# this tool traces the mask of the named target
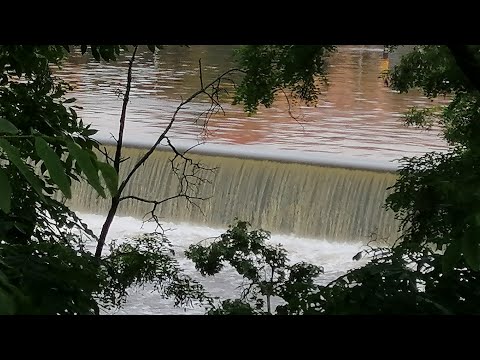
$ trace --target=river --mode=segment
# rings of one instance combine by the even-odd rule
[[[217,199],[204,205],[210,214],[201,218],[198,214],[186,216],[187,211],[176,205],[164,209],[166,226],[175,229],[167,234],[178,251],[177,258],[187,272],[205,283],[208,290],[217,296],[232,297],[238,293],[239,278],[231,270],[212,279],[203,279],[194,271],[193,264],[182,255],[186,246],[207,237],[219,235],[231,219],[238,214],[273,232],[272,241],[284,244],[294,261],[308,261],[324,266],[326,271],[321,281],[326,282],[360,264],[351,259],[375,228],[392,234],[396,225],[392,214],[385,215],[382,205],[386,194],[385,188],[394,181],[394,175],[343,169],[337,170],[298,164],[266,163],[227,157],[206,157],[213,166],[220,164],[224,171],[214,185]],[[403,112],[412,106],[423,106],[433,103],[416,91],[401,95],[386,86],[380,75],[381,71],[392,66],[398,60],[395,54],[386,60],[383,55],[383,46],[341,46],[328,60],[328,85],[324,86],[317,104],[312,108],[297,103],[288,114],[288,102],[281,98],[269,109],[262,108],[253,116],[247,116],[240,106],[232,106],[226,98],[224,104],[225,115],[213,116],[207,124],[197,116],[208,107],[202,99],[195,101],[181,112],[171,131],[170,138],[179,146],[203,143],[218,148],[269,157],[292,155],[298,162],[328,155],[338,160],[355,159],[372,163],[390,161],[406,156],[419,155],[431,150],[444,151],[447,147],[437,128],[427,131],[405,127],[401,121]],[[233,46],[196,46],[187,47],[168,46],[152,55],[145,47],[140,47],[133,71],[133,80],[124,138],[127,143],[152,144],[166,125],[179,103],[199,88],[199,61],[201,57],[204,82],[233,66]],[[83,109],[78,112],[83,120],[99,130],[98,139],[104,140],[116,135],[122,104],[120,93],[125,88],[128,54],[123,54],[117,62],[100,64],[76,52],[57,73],[74,86],[73,94]],[[199,314],[203,309],[174,309],[171,302],[162,299],[148,288],[131,291],[131,297],[119,314]],[[164,195],[163,184],[173,181],[165,173],[166,161],[161,154],[155,156],[132,185],[134,189]],[[73,206],[94,231],[99,233],[106,207],[90,190],[85,187],[78,190]],[[153,224],[142,224],[139,218],[143,209],[128,205],[113,224],[109,239],[127,237],[150,229]],[[128,150],[126,154],[138,157],[138,150]],[[449,99],[435,99],[434,103],[446,103]],[[167,219],[169,214],[175,214],[175,218]]]
[[[380,76],[382,71],[397,62],[394,55],[391,60],[383,58],[383,46],[341,46],[328,60],[328,86],[324,86],[316,107],[308,107],[298,104],[292,107],[293,118],[289,115],[287,102],[281,96],[270,109],[261,108],[253,117],[246,116],[241,106],[233,106],[226,100],[224,104],[225,115],[219,115],[210,120],[207,126],[196,118],[207,106],[198,100],[181,113],[171,131],[171,137],[177,144],[203,142],[236,146],[257,151],[287,152],[292,150],[312,153],[324,153],[375,160],[392,160],[404,156],[417,155],[433,150],[445,150],[446,144],[438,135],[438,128],[428,131],[405,127],[401,121],[403,113],[411,106],[424,106],[432,103],[415,90],[407,94],[399,94],[386,86]],[[133,80],[125,130],[126,139],[133,142],[138,139],[152,143],[163,129],[180,102],[200,87],[198,59],[202,59],[202,71],[205,82],[233,66],[233,46],[205,46],[195,45],[190,47],[167,46],[153,55],[144,47],[140,48],[133,70]],[[93,123],[101,138],[110,138],[112,133],[116,135],[123,100],[118,91],[123,91],[126,83],[128,55],[123,53],[118,62],[100,63],[74,52],[68,63],[57,73],[75,86],[74,95],[84,110],[79,112],[86,123]],[[445,103],[449,99],[435,99],[436,103]]]

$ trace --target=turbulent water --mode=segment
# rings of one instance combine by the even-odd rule
[[[198,179],[192,176],[190,180],[198,185],[190,195],[206,199],[195,202],[199,206],[194,206],[181,199],[175,199],[158,206],[156,215],[165,221],[186,222],[224,228],[233,222],[235,218],[250,221],[254,227],[261,227],[272,232],[339,241],[368,241],[371,234],[376,233],[379,237],[395,239],[398,224],[392,212],[386,212],[383,205],[388,194],[387,187],[394,183],[395,175],[388,172],[331,167],[316,165],[265,160],[244,159],[233,157],[198,155],[188,155],[194,162],[201,162],[202,168],[217,169],[215,173],[204,169],[194,175],[209,181],[205,183],[198,183]],[[134,195],[144,199],[161,200],[174,196],[179,190],[179,180],[172,171],[170,160],[173,156],[171,152],[156,151],[132,178],[122,195]],[[110,205],[108,200],[101,199],[89,185],[83,183],[74,189],[71,205],[75,210],[106,215]],[[119,208],[117,214],[142,218],[150,212],[153,205],[135,200],[125,200]],[[144,149],[126,148],[123,153],[128,160],[123,163],[122,179],[144,153]],[[186,172],[194,174],[190,166]],[[181,167],[182,163],[175,163]]]
[[[269,241],[276,244],[281,243],[288,251],[290,261],[295,262],[304,261],[324,267],[325,273],[320,277],[321,284],[326,284],[344,273],[348,270],[365,263],[366,259],[358,262],[352,260],[352,256],[362,249],[361,243],[332,243],[324,240],[304,238],[293,236],[274,234]],[[165,233],[173,245],[176,253],[176,257],[185,273],[200,281],[211,295],[223,298],[233,298],[240,295],[241,278],[231,268],[227,268],[219,274],[213,277],[204,278],[195,270],[192,262],[184,257],[183,251],[191,244],[197,243],[201,240],[219,235],[225,232],[225,228],[216,228],[180,223],[170,223],[166,222],[163,227],[169,230]],[[172,300],[164,299],[148,285],[145,289],[130,289],[128,301],[122,309],[110,312],[112,314],[204,314],[203,307],[175,308]],[[115,217],[107,241],[114,239],[123,239],[155,230],[155,225],[151,223],[142,224],[139,220],[129,217]],[[104,220],[103,216],[79,213],[79,215],[90,227],[98,235]],[[91,250],[95,249],[92,243]]]

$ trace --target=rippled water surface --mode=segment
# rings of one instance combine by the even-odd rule
[[[372,159],[390,160],[407,155],[419,154],[432,150],[442,150],[447,147],[436,130],[426,131],[405,127],[401,121],[402,113],[409,107],[432,103],[418,92],[399,94],[386,87],[380,76],[381,72],[395,63],[397,57],[383,58],[383,46],[340,46],[337,51],[329,60],[328,77],[329,85],[325,87],[316,107],[293,105],[292,113],[297,119],[289,116],[287,102],[283,99],[278,100],[271,109],[261,109],[255,116],[247,117],[240,106],[231,106],[227,100],[224,107],[225,116],[216,116],[209,121],[206,129],[202,121],[198,121],[198,115],[208,107],[200,98],[182,111],[172,129],[171,138],[180,143],[204,141],[208,143],[227,144],[256,149],[283,152],[294,150],[305,152],[326,153]],[[233,46],[204,46],[197,45],[189,47],[168,46],[154,55],[144,48],[140,48],[133,72],[133,86],[127,116],[126,139],[133,142],[140,140],[153,142],[169,120],[179,103],[200,88],[198,59],[202,60],[203,77],[205,82],[232,66]],[[80,113],[86,122],[92,122],[100,131],[99,136],[104,138],[116,133],[122,104],[118,91],[123,89],[126,82],[127,57],[123,55],[117,63],[100,64],[74,53],[70,61],[57,73],[74,84],[79,105],[85,107]],[[435,102],[447,102],[444,98]]]

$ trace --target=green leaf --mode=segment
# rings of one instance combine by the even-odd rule
[[[77,161],[81,169],[86,176],[89,182],[100,195],[104,198],[106,197],[103,187],[101,185],[98,173],[98,169],[96,169],[92,162],[90,154],[82,149],[81,147],[72,141],[67,141],[67,147],[70,153]]]
[[[456,264],[457,264],[461,257],[461,247],[462,243],[461,242],[457,240],[453,240],[451,244],[446,249],[441,261],[442,261],[442,269],[444,273],[445,273],[453,269]]]
[[[466,231],[466,232],[462,240],[462,250],[467,264],[471,269],[476,271],[480,270],[480,248],[478,238],[478,234],[471,229]]]
[[[43,138],[39,137],[35,137],[35,145],[36,151],[40,158],[43,160],[51,178],[67,198],[70,199],[71,195],[70,182],[65,172],[63,164],[58,156]]]
[[[95,129],[85,129],[82,131],[82,135],[87,136],[91,136],[97,133],[99,131]]]
[[[149,50],[153,53],[155,53],[155,45],[147,45]]]
[[[76,98],[68,98],[70,99],[66,99],[66,100],[62,102],[66,104],[67,103],[71,103],[76,101]]]
[[[19,131],[11,122],[5,119],[0,117],[0,133],[17,134]]]
[[[25,234],[25,236],[28,232],[28,227],[27,225],[20,222],[14,222],[14,227],[23,234]]]
[[[74,119],[77,119],[78,118],[78,114],[77,113],[73,108],[73,106],[69,108],[69,110],[71,113]]]
[[[97,165],[101,172],[106,184],[109,191],[112,196],[112,197],[116,195],[118,188],[118,175],[114,168],[108,164],[103,162],[97,161]]]
[[[0,168],[0,187],[1,191],[0,202],[0,209],[4,211],[7,215],[10,211],[11,207],[11,196],[12,192],[10,184],[7,176],[2,168]]]
[[[42,192],[43,185],[39,178],[32,172],[22,160],[17,148],[13,147],[7,140],[0,138],[0,147],[5,151],[7,155],[9,160],[17,167],[20,172],[30,184],[37,193],[42,201],[47,201]]]
[[[81,51],[82,55],[86,53],[85,52],[87,51],[87,45],[81,45]]]
[[[69,53],[70,53],[70,49],[69,45],[62,45],[63,48]]]

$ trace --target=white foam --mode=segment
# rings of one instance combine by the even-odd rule
[[[351,259],[361,249],[362,243],[333,243],[325,240],[301,238],[291,235],[272,234],[271,243],[281,243],[287,249],[291,262],[304,261],[323,266],[326,272],[321,279],[322,283],[327,283],[349,270],[361,264],[366,260],[356,262]],[[241,279],[235,271],[229,268],[214,277],[203,278],[194,268],[193,263],[184,256],[183,252],[188,246],[206,238],[218,236],[227,230],[189,224],[176,224],[167,222],[163,224],[165,229],[169,229],[166,233],[176,252],[176,257],[186,273],[201,282],[212,295],[224,298],[231,298],[238,297],[240,293],[238,287],[241,283]],[[149,286],[143,289],[132,289],[125,307],[115,313],[122,314],[204,314],[204,309],[199,307],[186,309],[174,308],[173,301],[164,299]],[[129,217],[115,217],[106,241],[123,238],[155,230],[155,224],[149,223],[143,224],[139,220]],[[84,220],[94,232],[99,235],[105,216],[88,214],[78,214]],[[95,244],[91,244],[92,251]]]

